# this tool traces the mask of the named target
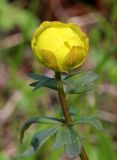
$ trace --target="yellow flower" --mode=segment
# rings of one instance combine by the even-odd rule
[[[38,27],[33,36],[32,43],[32,48],[35,56],[38,60],[40,63],[53,70],[59,72],[66,72],[79,66],[84,62],[87,56],[89,44],[88,43],[88,39],[86,35],[86,34],[81,31],[80,27],[75,24],[71,23],[66,24],[58,21],[55,21],[51,22],[45,21]]]

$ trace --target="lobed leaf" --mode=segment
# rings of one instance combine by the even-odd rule
[[[80,73],[78,72],[71,74],[67,76],[63,76],[65,77],[63,78],[62,79],[64,85],[64,89],[66,93],[73,94],[78,94],[86,92],[91,90],[95,87],[93,83],[92,82],[98,78],[98,75],[97,74],[90,71],[86,72],[80,72]],[[35,80],[38,80],[30,84],[30,86],[34,87],[33,91],[34,91],[42,87],[46,87],[49,88],[56,90],[58,90],[57,86],[57,82],[55,78],[49,78],[49,77],[37,74],[29,73],[28,76]]]
[[[56,135],[56,140],[52,147],[54,149],[64,146],[65,153],[71,158],[73,158],[79,155],[81,151],[81,145],[79,139],[79,137],[77,133],[73,128],[74,127],[62,126],[61,126],[57,132]]]
[[[66,87],[65,89],[66,93],[73,94],[79,94],[84,93],[90,91],[95,88],[95,85],[93,84],[87,84],[89,85],[85,84],[79,85],[79,86],[71,84],[73,85],[69,87]]]
[[[68,128],[67,126],[66,137],[67,143],[65,145],[65,152],[70,158],[74,158],[80,154],[81,152],[81,145],[79,139],[79,137],[76,131],[71,127]]]
[[[66,80],[70,79],[75,80],[78,82],[82,83],[87,82],[88,83],[95,80],[99,77],[98,74],[95,73],[91,71],[86,71],[88,72],[76,72],[69,75],[64,78]]]
[[[51,89],[57,90],[57,83],[55,79],[53,78],[49,78],[49,77],[37,74],[35,74],[29,73],[28,76],[33,79],[36,80],[38,80],[30,84],[30,86],[34,87],[33,91],[34,91],[42,87],[52,88]]]
[[[51,117],[44,117],[36,116],[38,117],[34,117],[26,121],[23,125],[20,132],[20,141],[22,144],[23,140],[25,131],[34,123],[38,123],[53,124],[61,124],[63,120]]]
[[[28,77],[32,78],[32,79],[40,81],[44,79],[48,79],[49,77],[43,75],[31,73],[26,74],[28,75]]]
[[[92,116],[82,116],[80,117],[73,122],[71,123],[74,124],[87,124],[92,126],[98,130],[103,130],[103,127],[100,121],[96,118]]]
[[[37,84],[34,88],[33,91],[34,91],[40,88],[45,86],[50,80],[49,79],[47,80],[48,79],[44,79],[39,82]]]
[[[36,133],[33,137],[31,141],[29,149],[25,151],[25,152],[20,154],[19,156],[30,156],[38,151],[39,151],[39,150],[44,144],[45,143],[46,143],[48,139],[54,135],[60,127],[61,125],[60,124],[55,126],[54,126],[50,128],[46,129]]]
[[[61,128],[57,131],[56,135],[56,139],[54,145],[53,143],[52,149],[56,149],[61,147],[65,145],[66,143],[67,145],[66,136],[66,127],[65,126],[61,126]]]
[[[77,72],[69,75],[64,78],[65,90],[67,93],[72,94],[78,94],[86,92],[93,89],[95,87],[93,83],[92,82],[98,78],[98,75],[97,74],[90,71],[86,72],[81,72],[79,73]]]

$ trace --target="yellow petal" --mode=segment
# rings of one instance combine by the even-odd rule
[[[41,49],[39,51],[39,55],[41,56],[38,56],[35,52],[35,55],[39,62],[45,66],[51,69],[59,72],[60,71],[59,67],[57,63],[56,56],[55,58],[54,54],[49,51]]]
[[[44,22],[38,27],[33,36],[32,43],[32,48],[34,53],[39,61],[39,62],[52,69],[56,71],[67,71],[77,67],[78,66],[79,66],[83,63],[86,58],[89,45],[88,39],[86,35],[86,34],[81,31],[80,27],[72,23],[70,23],[66,24],[58,21],[49,22],[48,21]],[[49,58],[50,56],[51,58],[51,59]],[[56,64],[51,64],[54,63]],[[44,61],[43,59],[44,57]],[[53,61],[52,59],[53,57]]]
[[[65,58],[65,60],[62,66],[63,69],[64,67],[64,70],[70,70],[72,67],[72,69],[78,67],[83,63],[86,58],[87,54],[85,54],[85,52],[83,48],[78,46],[79,47],[72,47],[72,48]]]

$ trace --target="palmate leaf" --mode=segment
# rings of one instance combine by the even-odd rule
[[[98,130],[101,130],[102,132],[103,128],[103,127],[101,123],[96,117],[92,116],[82,116],[78,118],[73,122],[71,123],[74,124],[87,124],[92,126]]]
[[[44,117],[36,116],[38,117],[34,117],[26,121],[23,125],[20,132],[20,141],[22,144],[23,140],[25,131],[29,128],[32,124],[37,123],[52,124],[61,124],[63,120],[51,117]]]
[[[71,74],[65,77],[63,81],[64,81],[65,87],[65,91],[70,94],[79,94],[85,92],[86,92],[93,89],[95,87],[93,83],[92,82],[98,78],[98,75],[97,74],[90,71],[86,72],[79,72]]]
[[[71,74],[67,76],[63,76],[62,79],[64,85],[64,89],[66,93],[71,94],[78,94],[86,92],[90,90],[94,89],[95,85],[92,82],[98,78],[98,75],[97,74],[90,71],[86,72],[78,72]],[[50,88],[56,90],[58,90],[57,85],[57,80],[54,78],[49,78],[49,77],[38,74],[29,73],[28,76],[33,79],[35,80],[37,80],[29,85],[33,87],[34,87],[33,90],[34,91],[42,87],[45,87]]]
[[[45,87],[50,88],[56,90],[57,90],[57,83],[55,79],[53,78],[49,78],[49,77],[38,74],[29,73],[28,76],[33,79],[35,80],[37,80],[29,85],[35,88],[32,90],[34,91],[42,87]]]
[[[79,139],[79,137],[77,133],[74,129],[73,127],[65,126],[61,126],[57,132],[56,135],[56,140],[52,147],[52,149],[54,149],[64,146],[65,153],[71,158],[73,158],[79,155],[81,151],[81,145]]]
[[[65,146],[65,153],[71,158],[73,158],[77,156],[81,153],[81,145],[79,139],[79,137],[76,131],[71,127],[69,128],[67,128],[67,135],[66,133],[67,144]]]
[[[45,86],[48,82],[49,81],[51,80],[41,80],[43,81],[36,83],[38,84],[34,87],[33,91],[34,91],[40,88]]]
[[[67,129],[66,131],[66,126],[63,125],[63,127],[62,125],[56,134],[56,139],[52,147],[52,149],[56,149],[62,147],[67,144],[66,133]]]
[[[48,79],[49,77],[43,75],[31,73],[26,74],[29,75],[27,76],[35,80],[40,81],[44,79]]]
[[[96,87],[95,86],[94,84],[84,84],[77,86],[79,84],[76,85],[72,83],[73,84],[65,87],[65,92],[69,94],[79,94],[87,92],[92,90]]]
[[[35,90],[39,88],[44,87],[50,88],[56,90],[57,90],[57,83],[55,79],[51,78],[50,80],[46,81],[40,86],[40,82],[38,81],[36,81],[30,84],[30,86],[34,87],[34,91]]]
[[[25,151],[25,152],[20,154],[19,156],[21,157],[22,156],[30,156],[38,151],[39,151],[39,150],[44,144],[45,143],[46,143],[48,139],[54,135],[60,127],[62,125],[59,124],[57,125],[56,125],[50,128],[37,132],[33,137],[31,141],[29,149]]]
[[[64,78],[65,80],[72,79],[70,80],[75,80],[79,83],[86,83],[87,81],[87,83],[91,82],[95,80],[99,77],[98,74],[95,73],[91,71],[86,71],[88,72],[79,72],[73,73],[69,75]]]

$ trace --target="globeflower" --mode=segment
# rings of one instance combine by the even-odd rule
[[[85,33],[81,31],[80,27],[77,25],[72,23],[68,23],[68,24],[57,21],[51,21],[53,22],[45,21],[38,27],[34,33],[31,45],[32,45],[32,49],[34,53],[35,56],[40,63],[49,68],[57,72],[67,72],[71,70],[80,66],[86,59],[89,47],[88,38]]]

